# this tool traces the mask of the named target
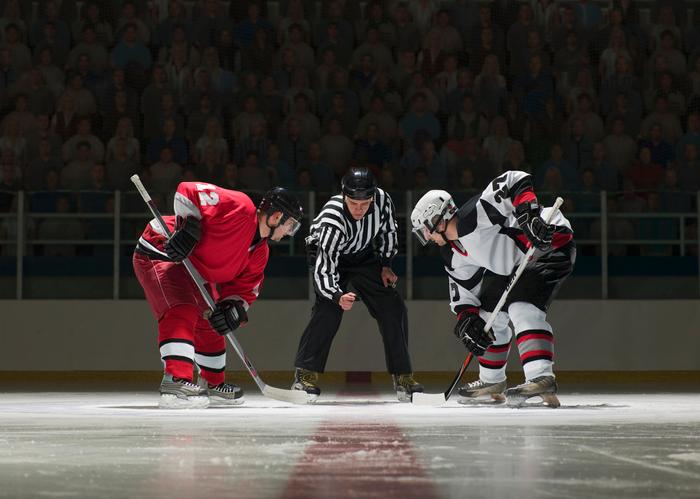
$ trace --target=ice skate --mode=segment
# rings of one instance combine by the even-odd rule
[[[413,393],[424,391],[424,387],[413,379],[412,373],[410,374],[406,374],[392,375],[395,390],[397,394],[397,397],[400,402],[411,402]]]
[[[225,406],[240,405],[244,402],[242,389],[237,385],[223,382],[217,385],[210,385],[204,378],[200,378],[199,383],[201,387],[206,388],[209,398],[210,406]]]
[[[479,379],[468,383],[459,388],[459,397],[458,402],[462,404],[468,404],[473,403],[475,399],[480,397],[489,396],[494,402],[501,403],[505,401],[504,391],[506,390],[507,384],[505,380],[501,382],[493,383],[485,382]]]
[[[159,390],[160,394],[159,407],[165,409],[189,409],[204,408],[208,407],[210,403],[206,388],[204,388],[183,378],[178,378],[168,374],[164,374]]]
[[[308,403],[313,404],[320,395],[321,390],[317,383],[319,374],[316,372],[301,368],[296,368],[294,381],[291,388],[294,390],[298,390],[305,391],[308,395]]]
[[[553,376],[540,376],[526,382],[513,388],[508,389],[505,393],[506,402],[509,407],[522,407],[529,398],[539,396],[547,406],[554,408],[560,407],[560,403],[556,395],[557,389],[557,385]]]

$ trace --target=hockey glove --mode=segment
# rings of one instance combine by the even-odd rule
[[[306,256],[307,264],[310,269],[314,269],[316,265],[316,262],[318,254],[318,239],[311,235],[305,238],[305,242]]]
[[[178,217],[176,229],[168,241],[164,244],[164,249],[170,259],[176,262],[181,262],[191,254],[199,240],[201,236],[201,221],[194,217],[188,217],[184,218]]]
[[[213,329],[219,334],[223,336],[235,330],[248,322],[248,317],[243,302],[235,299],[229,300],[223,300],[217,303],[215,308],[208,317],[209,322]]]
[[[469,309],[461,312],[458,317],[458,321],[454,330],[454,334],[464,343],[465,347],[477,357],[482,356],[486,350],[495,340],[492,331],[485,332],[484,328],[486,324],[484,320],[478,315],[477,309]]]
[[[520,227],[531,244],[538,249],[544,251],[548,250],[551,246],[554,230],[554,225],[547,224],[540,216],[541,206],[535,201],[526,201],[515,207],[515,216]]]

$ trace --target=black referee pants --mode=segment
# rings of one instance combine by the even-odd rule
[[[407,310],[401,295],[393,287],[384,287],[381,278],[381,266],[373,251],[367,251],[354,255],[345,255],[340,257],[338,266],[340,287],[344,291],[348,291],[348,283],[352,284],[356,293],[366,305],[371,315],[377,322],[383,342],[387,369],[390,374],[406,374],[412,372],[408,348],[408,333]],[[311,319],[300,340],[295,362],[295,366],[317,372],[324,372],[332,342],[340,326],[344,312],[339,305],[319,294],[317,289]]]

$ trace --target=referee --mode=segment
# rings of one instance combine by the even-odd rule
[[[403,402],[411,401],[412,393],[423,391],[423,387],[413,379],[408,347],[407,311],[402,298],[395,288],[397,277],[391,268],[391,262],[397,251],[397,228],[393,204],[388,194],[377,187],[372,173],[366,168],[353,168],[342,179],[342,193],[331,198],[312,223],[307,241],[307,252],[313,272],[316,297],[311,319],[300,340],[295,362],[295,377],[292,388],[305,391],[315,399],[321,391],[317,383],[318,375],[324,371],[332,342],[339,328],[344,311],[351,310],[355,302],[361,299],[377,322],[384,346],[387,369],[392,376],[398,399]],[[347,291],[350,283],[357,293]]]

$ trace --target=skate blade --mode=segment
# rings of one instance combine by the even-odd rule
[[[507,400],[503,394],[491,394],[490,398],[470,397],[459,396],[457,402],[460,404],[469,406],[492,405],[498,405],[502,404]]]
[[[229,399],[214,397],[210,397],[209,407],[222,407],[235,406],[242,405],[245,401],[243,397],[240,397],[236,399]]]
[[[509,408],[521,408],[531,406],[535,407],[544,405],[545,407],[556,408],[560,407],[560,403],[555,393],[543,393],[545,394],[523,395],[512,395],[506,397],[506,403]],[[542,402],[538,404],[527,404],[528,400],[535,397],[540,398]]]
[[[319,396],[320,395],[314,394],[308,394],[307,392],[307,399],[306,403],[309,405],[311,405],[315,404]]]
[[[207,408],[210,402],[208,396],[196,396],[184,398],[180,398],[172,394],[161,394],[159,401],[159,408],[164,409],[200,409]]]
[[[404,392],[397,392],[397,398],[399,402],[405,403],[409,403],[413,400],[411,394],[408,394]]]

